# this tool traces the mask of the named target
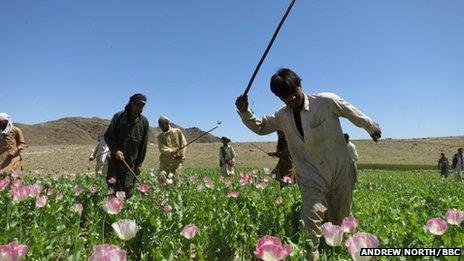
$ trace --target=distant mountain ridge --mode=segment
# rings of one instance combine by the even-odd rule
[[[102,135],[106,130],[110,122],[110,120],[95,117],[91,118],[77,117],[70,117],[37,124],[26,124],[16,123],[14,124],[23,130],[28,145],[65,145],[88,144],[96,143],[99,135]],[[181,127],[173,123],[172,125],[181,129],[186,137],[187,141],[191,141],[205,132],[196,127],[186,128]],[[196,142],[202,143],[219,142],[221,139],[211,134],[207,134]],[[162,131],[157,127],[150,127],[149,143],[156,143],[156,136]]]

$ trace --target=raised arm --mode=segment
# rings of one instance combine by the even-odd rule
[[[322,95],[329,99],[333,113],[338,116],[346,118],[352,122],[353,124],[366,130],[370,135],[375,142],[381,137],[381,131],[379,125],[352,105],[333,93],[326,93]]]
[[[248,106],[248,100],[247,96],[239,96],[236,101],[236,106],[243,123],[252,131],[259,135],[266,135],[281,129],[275,116],[265,116],[261,118],[255,116]]]

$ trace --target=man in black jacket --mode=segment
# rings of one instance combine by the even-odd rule
[[[107,180],[108,186],[116,191],[126,191],[126,197],[131,197],[136,177],[126,165],[125,163],[138,175],[142,169],[142,164],[145,158],[147,148],[149,129],[148,119],[141,114],[147,100],[144,94],[134,94],[130,99],[124,110],[115,114],[106,132],[104,137],[111,152],[111,157],[108,164],[108,169]]]

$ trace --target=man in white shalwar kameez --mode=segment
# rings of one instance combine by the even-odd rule
[[[247,96],[241,96],[237,98],[236,105],[243,122],[252,131],[260,135],[266,135],[279,130],[283,131],[287,139],[289,150],[296,167],[297,178],[302,200],[302,209],[300,215],[311,236],[313,247],[310,258],[316,260],[320,257],[317,248],[321,234],[321,225],[327,220],[339,226],[344,218],[349,215],[352,201],[352,194],[356,177],[356,169],[349,156],[339,119],[339,117],[345,117],[357,126],[365,129],[375,142],[382,135],[378,125],[356,108],[333,93],[305,94],[302,90],[300,77],[290,69],[283,68],[271,77],[271,91],[287,105],[273,115],[258,117],[249,109]]]
[[[220,147],[219,152],[219,159],[220,157],[219,165],[221,169],[221,175],[229,176],[230,175],[234,175],[234,169],[236,154],[233,148],[230,144],[231,140],[230,139],[226,137],[222,137],[221,139],[224,145]]]
[[[108,168],[108,160],[110,156],[110,151],[108,146],[104,138],[100,136],[99,141],[97,145],[93,150],[89,158],[90,161],[96,160],[95,165],[95,176],[99,176],[100,175],[104,177],[106,177]]]

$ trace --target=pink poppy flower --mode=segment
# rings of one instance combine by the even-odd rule
[[[292,252],[291,246],[287,244],[282,244],[279,238],[272,236],[262,236],[257,243],[254,253],[256,257],[262,260],[268,261],[272,261],[283,260]]]
[[[345,217],[342,222],[341,226],[343,229],[345,233],[351,233],[355,231],[358,225],[358,222],[356,218],[352,217]]]
[[[179,234],[187,239],[192,239],[196,234],[198,230],[197,226],[193,224],[189,224],[185,226]]]
[[[166,213],[170,213],[172,211],[172,207],[167,203],[166,202],[163,206],[163,211]]]
[[[283,197],[281,196],[280,196],[276,198],[275,202],[277,205],[281,205],[284,201]]]
[[[211,181],[208,177],[204,177],[203,182],[204,180],[204,186],[209,189],[210,189],[214,188],[214,184],[212,180]]]
[[[271,169],[267,168],[263,168],[264,173],[269,176],[270,174],[271,176]]]
[[[105,206],[107,213],[112,215],[117,214],[120,212],[123,207],[124,203],[123,200],[122,200],[118,198],[112,198],[108,200],[107,200],[105,204]]]
[[[14,179],[16,180],[12,180],[11,183],[14,187],[18,187],[22,186],[22,180],[20,179]]]
[[[106,244],[102,244],[104,245],[98,245],[94,246],[92,255],[89,259],[89,261],[126,261],[126,251],[122,250],[115,246]]]
[[[73,210],[80,215],[82,214],[83,210],[83,205],[80,203],[76,203],[74,206]]]
[[[239,182],[241,186],[245,186],[249,184],[250,182],[250,176],[249,174],[245,174],[243,175],[239,178]]]
[[[195,174],[189,176],[189,181],[193,183],[197,178],[197,175]]]
[[[443,235],[447,229],[447,225],[446,221],[440,218],[432,218],[427,221],[427,228],[430,232],[431,233],[435,235]]]
[[[23,259],[27,255],[28,251],[28,249],[27,245],[20,245],[16,239],[15,240],[9,243],[10,244],[0,245],[0,260],[8,260],[15,261]]]
[[[237,198],[240,194],[240,192],[236,191],[231,191],[228,193],[228,197],[231,198]]]
[[[289,184],[293,184],[294,182],[294,178],[291,176],[284,176],[282,179],[283,182]]]
[[[340,245],[343,239],[343,232],[344,234],[343,228],[337,225],[333,225],[331,222],[327,222],[323,224],[321,228],[321,232],[326,242],[329,246],[336,246]]]
[[[54,192],[54,189],[52,188],[47,188],[46,190],[46,194],[47,196],[51,196]]]
[[[147,183],[142,183],[138,185],[137,189],[142,192],[144,193],[148,191],[151,187],[151,185]]]
[[[115,184],[117,180],[115,179],[117,178],[111,177],[108,181],[109,184]]]
[[[264,190],[268,185],[269,184],[263,181],[261,182],[257,185],[256,184],[256,188],[258,188]]]
[[[62,174],[56,173],[52,175],[52,179],[55,181],[58,181],[60,179],[61,175]]]
[[[27,187],[28,186],[21,186],[17,187],[12,187],[10,191],[11,197],[12,195],[13,200],[18,201],[22,201],[28,198],[29,191]]]
[[[9,179],[4,179],[0,180],[0,191],[6,190],[5,189],[10,183]]]
[[[75,195],[75,196],[79,196],[83,191],[82,187],[78,185],[76,185],[74,189]]]
[[[360,256],[361,247],[362,248],[377,248],[379,245],[379,241],[376,236],[368,233],[363,232],[359,232],[349,237],[345,244],[353,260],[357,261],[358,260],[370,260],[370,257],[364,256]]]
[[[93,194],[97,192],[98,191],[98,187],[96,185],[92,185],[89,190],[91,190],[89,191]]]
[[[116,194],[116,198],[123,200],[126,198],[126,194],[125,191],[117,191]]]
[[[445,213],[445,217],[448,223],[454,225],[458,225],[458,227],[463,220],[464,220],[464,211],[454,209],[450,209]]]
[[[266,176],[268,175],[264,176],[263,180],[264,182],[268,182],[273,178],[270,176]]]
[[[131,220],[125,219],[114,223],[112,225],[113,228],[118,237],[123,240],[129,240],[135,237],[139,229],[135,221],[136,220]]]
[[[71,181],[74,182],[76,180],[76,176],[74,174],[70,174],[67,178]]]
[[[47,203],[47,198],[44,196],[39,196],[41,197],[37,197],[36,200],[36,207],[40,208],[44,207]]]
[[[63,194],[59,192],[57,192],[56,197],[56,201],[61,201],[63,198]]]
[[[34,183],[36,184],[28,185],[27,188],[29,197],[33,197],[34,198],[38,196],[39,196],[42,191],[43,188],[42,187],[40,184]]]

